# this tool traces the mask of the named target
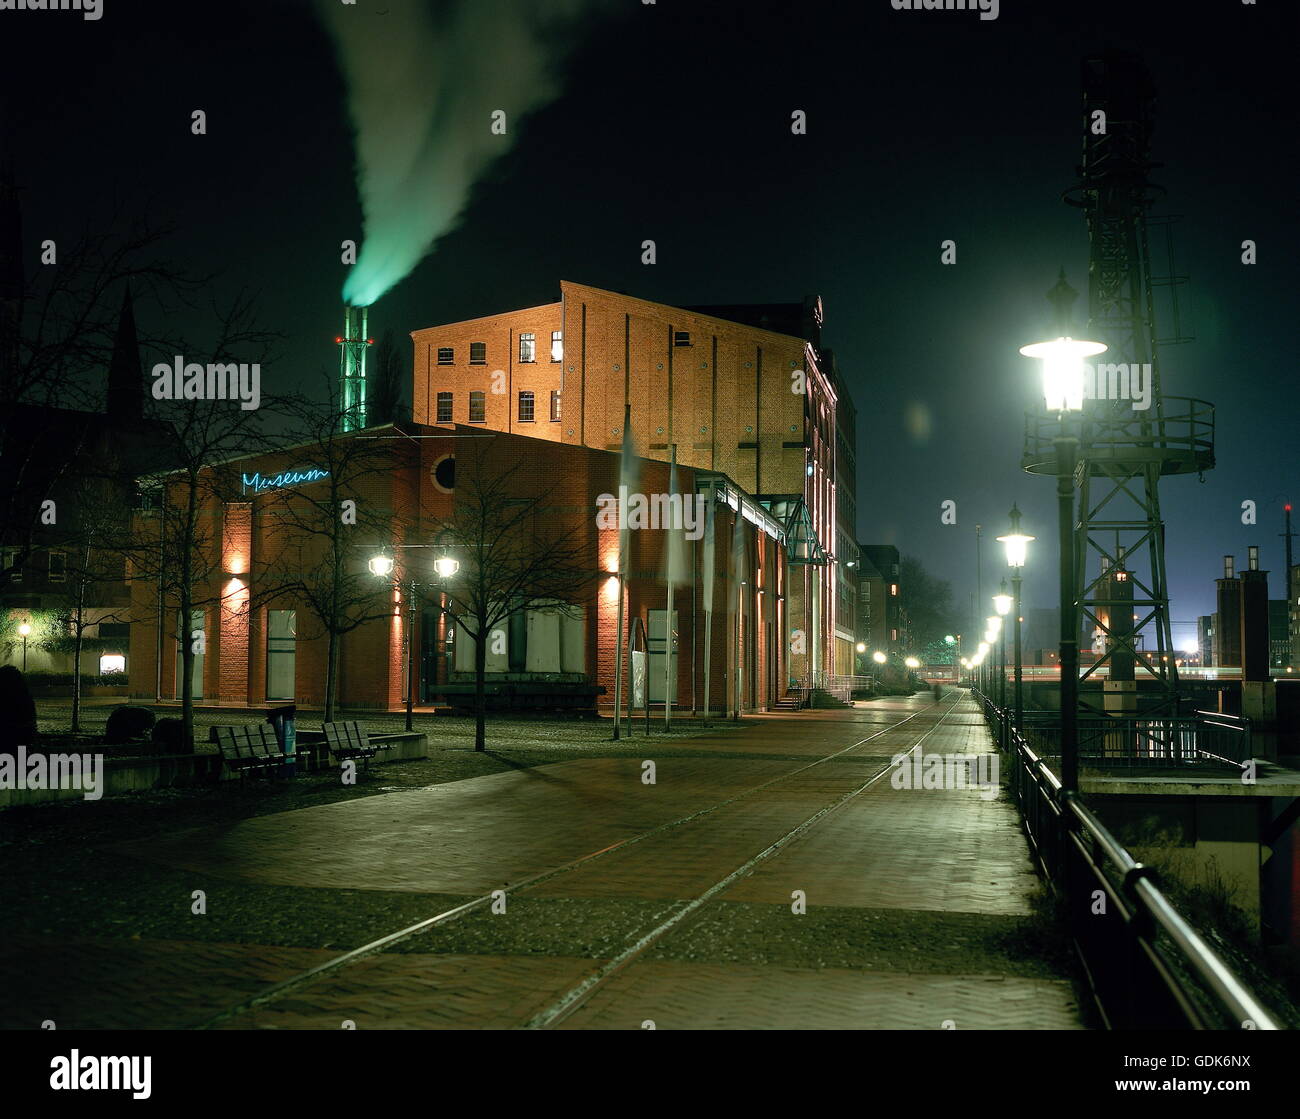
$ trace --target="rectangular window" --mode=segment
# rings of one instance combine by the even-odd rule
[[[521,333],[519,339],[519,361],[522,363],[530,363],[536,361],[535,350],[536,345],[534,333]]]
[[[66,578],[66,556],[60,552],[50,552],[48,556],[48,573],[50,582],[63,582]]]
[[[267,700],[295,698],[296,650],[296,612],[292,610],[267,610]]]
[[[436,423],[449,423],[453,421],[453,392],[438,392],[437,396]]]
[[[561,393],[557,390],[552,390],[550,394],[550,420],[557,423],[561,418]]]
[[[4,553],[3,563],[5,570],[18,564],[18,553],[14,551]],[[21,565],[17,567],[10,577],[10,585],[22,582],[23,573]]]
[[[551,337],[551,351],[550,360],[553,362],[560,362],[563,357],[563,348],[562,331],[553,331]]]
[[[437,351],[437,364],[442,365],[450,365],[454,364],[454,347],[439,347]]]
[[[486,364],[486,342],[471,342],[469,348],[470,352],[469,363],[479,365]]]
[[[518,419],[522,422],[531,422],[535,419],[534,412],[534,393],[530,391],[521,391],[519,394],[519,402]]]
[[[469,421],[473,423],[480,423],[485,422],[485,393],[481,391],[471,391],[469,398]]]
[[[674,331],[674,346],[679,347],[684,347],[691,346],[691,342],[690,333],[686,331]]]

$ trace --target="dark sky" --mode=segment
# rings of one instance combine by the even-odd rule
[[[788,301],[816,292],[826,301],[825,343],[835,349],[859,409],[859,539],[895,543],[952,584],[962,605],[974,583],[974,524],[986,526],[985,571],[1002,568],[991,543],[1014,500],[1043,544],[1026,586],[1027,606],[1054,602],[1053,483],[1018,470],[1024,409],[1034,398],[1036,378],[1016,347],[1042,335],[1047,306],[1042,297],[1063,264],[1079,292],[1086,292],[1087,238],[1082,215],[1061,202],[1082,150],[1079,60],[1105,46],[1140,49],[1160,90],[1154,152],[1178,227],[1178,266],[1192,278],[1182,306],[1194,342],[1163,353],[1164,391],[1217,403],[1219,467],[1204,479],[1175,478],[1162,485],[1175,624],[1209,612],[1220,556],[1258,542],[1280,597],[1282,501],[1296,494],[1296,207],[1295,14],[1285,0],[1089,3],[1005,0],[995,22],[968,12],[893,12],[889,1],[609,0],[575,30],[560,97],[535,114],[475,189],[461,226],[371,310],[371,333],[412,329],[556,299],[561,277],[675,304]],[[286,334],[281,362],[263,373],[263,394],[337,368],[342,238],[361,236],[351,136],[335,52],[306,0],[232,0],[218,4],[106,0],[103,20],[88,23],[74,13],[0,12],[0,84],[22,192],[29,262],[45,237],[66,238],[107,212],[112,200],[177,226],[169,252],[194,271],[221,273],[217,294],[246,286],[259,292],[263,322]],[[1241,526],[1241,501],[1259,502],[1261,525]],[[209,135],[190,135],[190,111],[207,110]],[[1259,264],[1241,266],[1240,241],[1258,241]],[[791,110],[808,112],[808,135],[790,135]],[[940,265],[940,241],[957,241],[958,264]],[[942,500],[958,502],[958,526],[940,524]],[[658,264],[640,264],[642,239],[658,241]],[[928,433],[905,421],[909,411],[928,416]]]

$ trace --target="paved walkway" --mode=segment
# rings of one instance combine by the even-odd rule
[[[934,704],[921,696],[824,711],[764,717],[742,735],[646,744],[645,759],[656,762],[655,784],[645,784],[641,760],[592,758],[256,818],[118,847],[147,877],[151,866],[299,889],[388,890],[430,895],[428,913],[497,889],[506,891],[506,913],[480,910],[307,984],[227,1025],[242,1028],[511,1028],[523,1025],[694,899],[827,805],[859,788],[920,739],[925,754],[980,754],[993,748],[972,702]],[[800,1028],[1017,1029],[1081,1027],[1071,985],[1034,946],[1041,934],[1029,901],[1036,884],[1013,806],[970,789],[896,790],[886,774],[731,885],[600,985],[561,1028]],[[0,985],[13,1017],[53,1018],[60,1028],[186,1026],[337,953],[313,948],[111,939],[89,928],[84,942],[11,943],[0,948]],[[531,887],[514,884],[695,813],[706,813]],[[837,758],[796,773],[835,750]]]

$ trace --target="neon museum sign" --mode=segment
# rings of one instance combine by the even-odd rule
[[[258,472],[251,475],[242,473],[242,483],[245,493],[251,489],[254,494],[276,489],[281,489],[317,481],[328,477],[329,471],[313,468],[305,470],[287,470],[265,478]]]

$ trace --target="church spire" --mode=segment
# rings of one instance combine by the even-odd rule
[[[107,412],[111,419],[118,421],[137,421],[143,418],[144,382],[130,288],[129,283],[125,290],[108,373]]]

